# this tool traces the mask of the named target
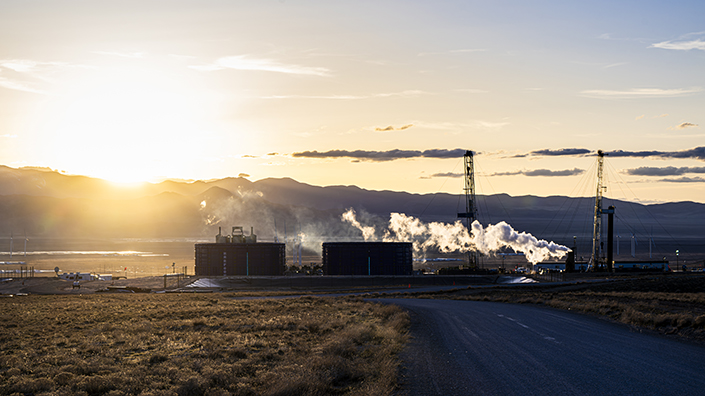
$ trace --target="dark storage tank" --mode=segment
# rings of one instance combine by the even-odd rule
[[[325,275],[412,275],[413,269],[413,262],[412,243],[404,242],[327,242],[322,244],[322,251],[323,271]]]
[[[195,275],[210,276],[274,276],[283,275],[285,268],[285,244],[281,243],[204,243],[195,245]]]

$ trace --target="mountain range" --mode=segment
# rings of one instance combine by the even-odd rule
[[[406,192],[366,190],[355,186],[313,186],[290,179],[265,179],[253,182],[241,177],[189,182],[175,181],[121,185],[90,177],[69,175],[43,168],[13,168],[0,165],[0,236],[12,234],[51,237],[100,238],[138,238],[213,237],[221,226],[225,234],[234,226],[253,227],[260,240],[273,240],[302,231],[311,240],[361,240],[361,232],[340,219],[348,208],[354,209],[360,223],[384,230],[391,212],[404,213],[426,222],[456,222],[458,212],[465,212],[465,197],[461,194],[415,194]],[[561,196],[541,196],[477,195],[478,219],[485,225],[505,221],[518,231],[524,231],[541,238],[572,246],[575,235],[578,248],[584,252],[590,249],[595,197],[572,198]],[[604,198],[603,206],[614,205],[616,209],[615,229],[621,249],[628,250],[633,242],[643,253],[653,239],[652,250],[663,257],[680,248],[681,254],[705,255],[705,203],[679,202],[646,205]]]

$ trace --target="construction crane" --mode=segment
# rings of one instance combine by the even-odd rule
[[[473,151],[467,150],[464,155],[465,181],[464,187],[466,202],[466,211],[462,213],[458,213],[458,218],[466,218],[468,230],[471,230],[471,226],[474,221],[477,220],[477,209],[475,193],[474,168]],[[476,268],[478,263],[478,257],[477,252],[471,251],[468,254],[469,264],[470,268]]]

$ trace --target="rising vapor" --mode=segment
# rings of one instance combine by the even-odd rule
[[[490,255],[506,247],[510,248],[516,252],[524,253],[527,260],[533,264],[543,261],[551,257],[562,258],[571,250],[565,246],[539,239],[528,233],[515,231],[508,223],[502,222],[484,227],[476,220],[471,225],[472,233],[459,220],[451,224],[438,222],[424,223],[420,219],[400,213],[391,213],[388,226],[384,233],[382,240],[386,242],[411,242],[416,253],[425,253],[431,250],[437,250],[444,253],[477,251],[483,254]],[[350,209],[343,214],[342,219],[361,231],[365,240],[376,240],[376,231],[374,227],[361,225],[356,219],[354,210]]]
[[[341,219],[346,222],[348,222],[354,227],[358,229],[362,232],[363,237],[365,241],[370,240],[374,240],[376,231],[374,227],[370,226],[363,226],[357,221],[355,211],[350,207],[346,212],[341,215]]]

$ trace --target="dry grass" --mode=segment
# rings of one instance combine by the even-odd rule
[[[675,334],[688,339],[705,342],[705,276],[692,275],[690,276],[653,276],[646,278],[626,279],[607,283],[566,286],[526,286],[471,289],[447,293],[437,293],[415,296],[421,298],[445,298],[454,299],[542,305],[601,316],[639,328],[651,329],[664,334]]]
[[[129,295],[33,296],[0,299],[0,394],[78,395],[383,395],[391,393],[396,387],[398,355],[407,339],[408,315],[396,307],[367,303],[359,299],[305,297],[279,300],[235,300],[228,294],[191,295],[133,294]]]

